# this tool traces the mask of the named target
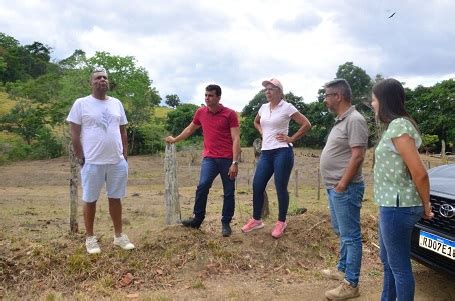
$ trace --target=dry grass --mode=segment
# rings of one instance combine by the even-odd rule
[[[10,99],[7,93],[3,92],[0,91],[0,115],[6,114],[13,108],[16,103],[14,100]]]
[[[250,150],[246,150],[239,174],[236,217],[233,221],[233,235],[228,238],[221,238],[219,216],[222,194],[220,180],[216,180],[209,197],[207,218],[200,230],[191,230],[176,226],[164,226],[163,173],[160,156],[130,157],[130,177],[127,197],[124,201],[124,229],[138,248],[129,253],[112,246],[112,229],[105,196],[99,200],[95,225],[103,253],[93,256],[86,255],[83,234],[68,234],[68,189],[69,165],[64,158],[52,160],[16,163],[1,167],[0,192],[0,297],[7,299],[43,299],[48,300],[101,298],[119,300],[139,297],[143,300],[206,299],[220,299],[241,300],[247,298],[278,299],[318,299],[331,284],[322,279],[317,270],[336,264],[337,239],[331,230],[326,205],[325,194],[321,190],[321,199],[317,201],[317,173],[318,151],[296,150],[296,169],[300,171],[299,197],[295,197],[294,184],[290,184],[291,200],[290,213],[302,207],[308,208],[308,213],[289,216],[287,233],[277,241],[269,235],[277,213],[276,197],[271,184],[268,189],[272,217],[266,220],[265,229],[244,235],[239,230],[251,213],[251,189],[249,184],[253,165]],[[376,207],[371,200],[371,189],[367,189],[362,214],[364,250],[362,274],[363,295],[378,295],[382,275],[377,248],[377,230]],[[179,156],[179,184],[183,217],[190,216],[200,166],[188,166],[189,157],[182,153]],[[441,282],[441,278],[424,268],[418,266],[419,279],[431,278]],[[369,182],[371,168],[367,165],[365,171]]]

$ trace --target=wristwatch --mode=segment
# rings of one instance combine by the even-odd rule
[[[236,160],[232,161],[232,165],[238,165],[238,161],[234,161]]]

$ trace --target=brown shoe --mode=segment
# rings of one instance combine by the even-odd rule
[[[326,299],[327,298],[333,300],[341,300],[358,297],[360,296],[359,290],[359,286],[357,284],[357,287],[352,287],[346,280],[342,280],[344,281],[337,287],[331,290],[325,292]]]
[[[321,270],[321,272],[325,278],[331,279],[334,280],[338,280],[340,281],[344,279],[346,274],[336,269],[335,270],[331,269],[323,269],[325,270]]]

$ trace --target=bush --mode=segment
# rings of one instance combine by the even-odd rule
[[[39,130],[37,134],[36,141],[32,144],[33,146],[30,156],[31,159],[47,159],[60,157],[63,153],[63,149],[62,145],[58,139],[54,136],[49,128],[44,127]]]
[[[133,135],[132,131],[134,131],[134,146],[129,150],[131,155],[142,154],[153,154],[164,150],[164,140],[163,140],[166,135],[163,125],[158,122],[154,122],[152,123],[143,125],[138,127],[134,129],[128,128],[129,134],[129,140]]]
[[[29,158],[32,148],[32,146],[27,144],[23,141],[21,142],[13,142],[10,149],[7,153],[7,157],[8,161],[16,161],[25,160]]]
[[[9,161],[17,161],[31,159],[44,159],[55,158],[61,156],[63,151],[62,143],[54,136],[49,128],[43,126],[38,132],[36,137],[30,145],[25,142],[22,138],[15,134],[11,133],[3,133],[0,136],[0,165],[7,163]]]

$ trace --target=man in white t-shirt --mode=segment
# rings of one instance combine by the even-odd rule
[[[97,201],[102,188],[106,183],[106,191],[109,202],[109,211],[113,222],[115,234],[114,239],[114,244],[126,250],[134,249],[134,245],[129,240],[127,236],[122,233],[122,211],[121,198],[125,196],[128,173],[127,150],[128,146],[126,128],[127,121],[123,105],[118,99],[106,95],[109,87],[108,76],[105,70],[97,70],[92,73],[90,80],[92,94],[76,100],[72,107],[67,119],[71,127],[72,142],[75,155],[81,167],[81,177],[83,193],[83,209],[86,232],[86,249],[89,254],[101,253],[101,250],[93,229]]]

